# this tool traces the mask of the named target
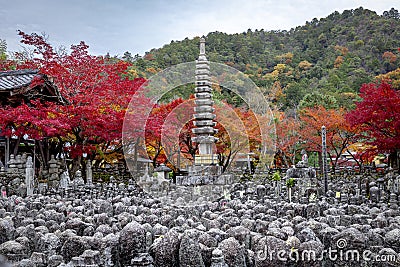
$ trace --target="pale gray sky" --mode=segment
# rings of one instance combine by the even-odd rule
[[[63,45],[68,47],[72,44],[76,44],[83,40],[90,46],[90,52],[94,54],[104,54],[108,52],[112,55],[121,55],[126,51],[143,55],[145,51],[162,46],[174,40],[181,40],[187,37],[191,38],[215,31],[230,33],[239,33],[249,29],[284,30],[303,25],[314,18],[323,18],[336,11],[342,12],[347,9],[355,9],[361,6],[374,11],[381,15],[385,10],[389,10],[393,7],[399,11],[399,2],[391,0],[246,0],[128,0],[36,0],[32,1],[20,0],[0,0],[0,39],[6,39],[10,51],[20,50],[19,38],[17,34],[17,29],[28,33],[35,32],[39,33],[44,32],[49,36],[49,41],[55,46]]]

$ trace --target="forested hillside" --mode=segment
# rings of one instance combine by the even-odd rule
[[[260,88],[270,104],[276,131],[269,136],[276,145],[274,166],[290,166],[299,161],[300,151],[314,152],[314,163],[321,158],[321,126],[325,125],[327,133],[327,150],[332,166],[336,166],[343,153],[349,153],[358,165],[369,164],[378,153],[383,153],[391,165],[397,168],[400,164],[397,157],[400,147],[400,16],[397,10],[392,9],[379,15],[372,11],[359,8],[341,13],[335,12],[323,19],[316,19],[288,31],[249,30],[243,33],[229,34],[218,32],[209,33],[206,37],[208,60],[231,66],[247,74]],[[1,107],[0,131],[13,136],[37,138],[46,140],[37,146],[52,147],[59,152],[53,154],[70,153],[67,157],[74,160],[73,169],[80,163],[84,167],[83,153],[91,154],[92,159],[107,160],[111,158],[122,158],[122,126],[131,97],[145,80],[136,78],[141,76],[151,79],[151,75],[172,65],[194,61],[198,56],[199,37],[172,42],[159,49],[153,49],[141,57],[125,53],[121,61],[119,57],[89,55],[87,44],[72,45],[70,54],[57,51],[44,37],[34,33],[29,34],[19,31],[21,43],[28,47],[23,52],[6,55],[6,41],[0,40],[0,70],[39,69],[40,73],[52,79],[70,104],[61,107],[35,101],[16,107],[7,106]],[[166,123],[172,111],[194,92],[194,84],[188,84],[168,92],[154,108],[145,130],[146,134],[146,151],[154,166],[160,163],[175,165],[167,159],[177,151],[175,138],[169,148],[162,142],[161,133],[172,123]],[[239,117],[226,117],[232,128],[238,126],[238,118],[244,123],[252,151],[259,152],[261,144],[259,130],[252,110],[243,108],[243,99],[226,89],[214,84],[215,108],[233,111]],[[217,150],[220,165],[225,166],[241,148],[233,144],[228,131],[223,130],[226,124],[219,126]],[[179,149],[193,158],[197,148],[191,141],[191,123],[185,122],[189,125],[180,129]],[[141,107],[149,100],[143,98],[135,100],[135,107]],[[42,163],[50,158],[42,153]],[[236,128],[237,132],[243,133],[242,128]]]
[[[288,31],[249,30],[245,32],[236,34],[229,34],[218,32],[209,33],[206,37],[208,59],[215,62],[224,63],[237,69],[249,75],[253,80],[280,109],[284,110],[313,105],[315,101],[328,108],[351,107],[362,84],[373,81],[377,75],[383,74],[397,69],[400,65],[400,17],[398,11],[393,8],[380,15],[373,11],[361,8],[353,10],[347,10],[342,13],[335,12],[325,18],[313,20]],[[198,55],[198,49],[199,37],[192,39],[185,39],[181,41],[173,41],[169,44],[159,49],[152,49],[143,57],[132,57],[130,53],[126,52],[123,58],[134,63],[137,73],[148,76],[157,71],[172,65],[195,60]]]

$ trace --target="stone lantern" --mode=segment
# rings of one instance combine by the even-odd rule
[[[168,167],[164,165],[166,164],[159,164],[161,165],[154,170],[154,171],[157,175],[157,178],[162,179],[168,179],[169,177],[169,172],[172,170]]]

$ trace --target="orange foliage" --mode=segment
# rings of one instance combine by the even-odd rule
[[[292,158],[294,155],[296,148],[296,144],[300,142],[300,137],[298,133],[300,126],[300,121],[295,118],[287,116],[284,112],[278,112],[276,116],[277,117],[276,126],[276,140],[277,150],[281,152],[286,161],[286,165],[293,165]]]
[[[306,148],[310,151],[321,151],[321,127],[326,126],[326,132],[327,150],[328,154],[331,159],[337,159],[331,162],[336,165],[338,158],[348,147],[351,142],[351,139],[355,131],[346,120],[344,109],[334,110],[330,109],[328,110],[321,106],[318,106],[314,108],[307,108],[303,110],[300,115],[300,118],[302,122],[300,133],[301,138],[306,141]]]
[[[384,52],[384,53],[382,57],[383,59],[388,61],[389,63],[393,63],[397,60],[397,56],[393,53],[389,51],[388,51]]]
[[[284,95],[283,90],[279,81],[275,81],[271,88],[270,92],[268,95],[268,100],[272,102],[276,102],[285,97],[285,93]]]
[[[335,61],[334,64],[334,68],[339,68],[343,62],[344,61],[343,56],[338,56]]]
[[[340,52],[344,57],[348,52],[349,51],[347,47],[343,47],[343,46],[336,45],[334,48],[335,50]]]

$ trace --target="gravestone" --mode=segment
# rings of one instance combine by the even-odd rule
[[[25,170],[24,169],[22,158],[22,156],[21,155],[17,155],[15,160],[16,164],[16,168],[17,167],[19,173],[23,174]]]
[[[5,186],[2,186],[1,189],[1,197],[3,198],[7,198],[7,190]]]
[[[51,155],[51,158],[49,162],[48,161],[49,166],[48,173],[49,177],[48,178],[48,186],[51,188],[58,188],[59,186],[59,172],[58,163],[54,156],[55,155]]]
[[[26,165],[25,184],[26,184],[27,196],[32,196],[34,192],[34,170],[33,165],[32,158],[30,155],[27,159]]]
[[[18,172],[17,163],[15,159],[14,153],[10,155],[10,159],[7,163],[8,167],[7,172],[10,173],[14,173]]]
[[[211,267],[228,267],[228,266],[225,262],[223,252],[219,248],[215,248],[212,252],[211,265]]]
[[[93,179],[92,168],[90,160],[88,160],[86,166],[86,184],[90,186],[92,186],[93,183],[92,182]]]
[[[65,171],[61,173],[60,178],[60,189],[65,190],[69,187],[70,181],[70,179],[69,174],[67,170],[65,170]]]
[[[376,186],[372,186],[370,189],[370,199],[371,201],[376,203],[380,201],[380,191],[378,187]]]
[[[326,196],[326,194],[328,190],[328,173],[327,154],[326,133],[326,128],[327,127],[323,126],[321,128],[322,147],[322,166],[324,181],[324,192]]]
[[[400,192],[400,175],[399,175],[394,179],[393,184],[393,192],[397,194],[399,194]]]
[[[392,204],[397,204],[398,202],[397,197],[398,199],[397,194],[393,193],[390,194],[389,203]]]
[[[153,258],[147,253],[141,253],[135,257],[131,260],[131,267],[153,267]]]
[[[80,170],[77,170],[75,174],[75,177],[73,181],[74,187],[74,189],[78,189],[78,188],[83,186],[84,185],[84,181],[82,177],[82,174]]]
[[[48,187],[46,183],[39,183],[38,186],[38,190],[39,194],[45,194],[47,190]]]

